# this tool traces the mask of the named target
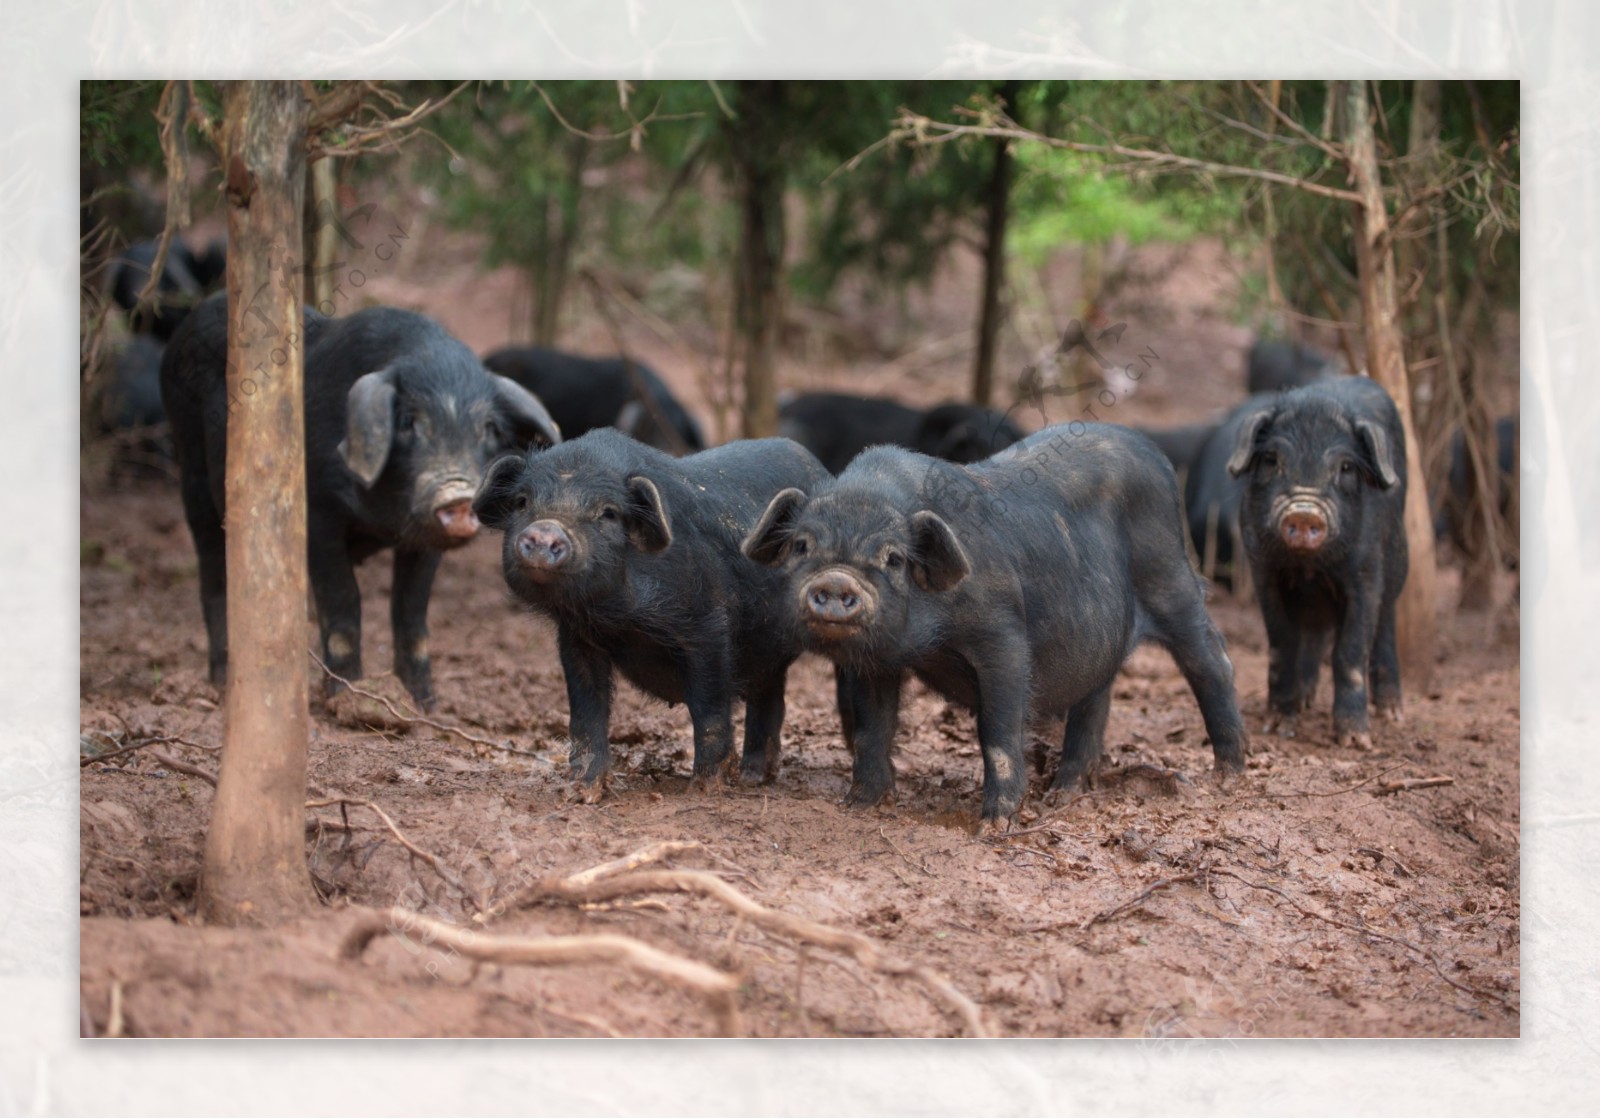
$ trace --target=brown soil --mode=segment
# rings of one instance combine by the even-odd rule
[[[529,754],[474,748],[429,727],[398,728],[360,704],[315,710],[310,777],[318,788],[378,803],[412,842],[438,857],[454,884],[403,849],[367,809],[308,811],[310,864],[324,903],[297,923],[266,931],[202,927],[192,902],[213,792],[204,781],[159,762],[155,749],[213,772],[222,730],[218,694],[206,683],[193,551],[173,484],[112,478],[82,494],[81,715],[88,750],[155,735],[185,739],[87,765],[81,783],[81,993],[94,1032],[110,1029],[113,992],[129,1035],[706,1035],[716,1026],[700,996],[608,965],[536,968],[470,963],[415,936],[376,940],[358,961],[338,958],[341,940],[368,908],[400,904],[465,927],[530,881],[583,869],[665,839],[703,844],[673,863],[713,871],[765,906],[873,938],[885,953],[934,970],[981,1005],[987,1029],[1006,1035],[1516,1036],[1519,1031],[1519,655],[1514,605],[1488,616],[1454,613],[1454,576],[1442,579],[1440,660],[1431,694],[1408,696],[1404,725],[1378,727],[1373,750],[1335,748],[1327,731],[1328,689],[1297,740],[1257,734],[1246,775],[1220,787],[1195,702],[1165,652],[1140,649],[1117,683],[1104,770],[1094,790],[1046,811],[1038,777],[1014,834],[991,842],[973,837],[981,774],[972,718],[914,684],[907,687],[893,807],[857,813],[838,806],[850,779],[826,664],[805,658],[791,672],[783,772],[770,788],[689,792],[687,716],[621,685],[613,723],[617,772],[601,804],[572,803],[563,775],[566,699],[550,626],[509,606],[492,537],[446,560],[430,614],[441,719]],[[843,955],[759,930],[705,899],[656,895],[589,909],[558,905],[513,910],[486,920],[495,934],[621,933],[736,974],[744,1026],[755,1035],[933,1035],[958,1032],[959,1022],[910,977],[880,975]],[[1152,279],[1126,296],[1124,355],[1149,346],[1161,361],[1113,419],[1175,423],[1200,418],[1236,397],[1246,332],[1224,316],[1234,290],[1224,253],[1202,244],[1170,270],[1148,249]],[[510,275],[480,275],[457,242],[449,259],[416,257],[372,291],[379,298],[429,307],[480,351],[505,341]],[[795,362],[786,383],[850,385],[930,401],[958,394],[964,355],[880,371],[878,360]],[[1229,642],[1247,723],[1264,719],[1265,641],[1255,608],[1219,597],[1211,606]],[[361,570],[368,671],[388,665],[387,564],[377,559]],[[965,321],[970,279],[955,268],[912,308],[922,323]],[[634,325],[627,338],[694,403],[704,406],[682,353]],[[604,349],[606,328],[586,318],[573,329],[574,348]],[[1387,784],[1432,776],[1451,783],[1384,794]],[[1013,335],[1006,361],[1019,368],[1032,347]],[[1047,418],[1069,419],[1081,402],[1055,400]]]

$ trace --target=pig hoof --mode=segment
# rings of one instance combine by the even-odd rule
[[[1351,747],[1361,750],[1370,750],[1374,747],[1370,732],[1362,730],[1347,729],[1339,732],[1337,736],[1338,744],[1342,747]]]
[[[1076,794],[1079,784],[1079,780],[1075,779],[1069,782],[1053,784],[1043,795],[1043,803],[1050,808],[1059,807],[1068,803]]]
[[[892,790],[875,791],[862,786],[853,784],[843,802],[846,807],[853,809],[864,809],[892,802]]]
[[[1383,705],[1378,708],[1379,715],[1388,722],[1394,725],[1402,725],[1404,721],[1403,712],[1398,704]]]
[[[579,780],[574,784],[571,791],[570,798],[573,802],[583,804],[596,804],[604,797],[606,783],[603,778],[587,782]]]
[[[742,786],[758,786],[772,783],[777,777],[777,767],[763,762],[752,765],[744,765],[739,772],[739,781]]]
[[[1012,828],[1012,821],[1008,818],[996,818],[980,820],[976,833],[976,838],[983,839],[1000,837],[1009,833]]]
[[[722,792],[726,787],[727,783],[724,771],[721,767],[708,773],[698,773],[693,775],[689,783],[689,792],[699,794],[716,794]]]
[[[1295,715],[1276,714],[1269,716],[1263,727],[1263,733],[1276,735],[1277,737],[1291,739],[1296,738],[1298,733],[1298,719]]]

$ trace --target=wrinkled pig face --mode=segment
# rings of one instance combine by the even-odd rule
[[[1246,420],[1227,468],[1236,477],[1248,474],[1250,516],[1266,520],[1257,526],[1263,539],[1292,554],[1309,557],[1333,547],[1358,524],[1367,494],[1392,488],[1398,481],[1385,431],[1370,420],[1350,417],[1329,403],[1317,401],[1290,409],[1264,410]]]
[[[348,393],[348,435],[341,448],[346,461],[365,489],[404,508],[403,541],[411,546],[443,550],[461,546],[476,536],[481,523],[471,507],[487,463],[502,453],[530,445],[547,446],[559,441],[559,430],[537,398],[507,379],[477,370],[479,376],[443,375],[393,367],[360,377]]]
[[[885,499],[861,490],[835,488],[809,500],[800,490],[788,489],[777,494],[743,545],[745,556],[785,572],[792,609],[809,648],[846,659],[870,658],[875,650],[887,654],[901,639],[920,593],[942,593],[956,587],[970,572],[969,560],[946,521],[927,509],[904,514]]]
[[[535,586],[558,592],[569,598],[597,597],[619,584],[631,553],[656,554],[671,545],[673,527],[657,486],[649,478],[589,461],[573,443],[563,448],[530,456],[508,456],[492,464],[472,508],[484,525],[505,531],[504,568],[508,582],[518,593],[530,593]]]

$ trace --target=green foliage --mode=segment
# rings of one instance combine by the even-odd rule
[[[155,116],[165,82],[159,81],[120,81],[86,80],[80,83],[80,157],[84,163],[122,176],[136,168],[163,171],[163,159],[158,126]]]

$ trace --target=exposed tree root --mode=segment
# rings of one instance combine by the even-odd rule
[[[903,976],[921,984],[959,1020],[970,1037],[989,1037],[978,1005],[933,970],[890,955],[868,937],[767,908],[707,871],[657,870],[624,874],[576,884],[569,878],[544,879],[517,893],[506,905],[511,909],[553,900],[574,904],[604,901],[644,893],[683,892],[709,898],[764,932],[785,936],[797,942],[845,953],[867,968],[886,975]]]
[[[699,962],[676,956],[631,938],[609,934],[582,936],[527,937],[495,936],[430,919],[398,905],[385,911],[369,911],[346,936],[338,952],[345,959],[358,959],[373,940],[388,933],[402,938],[415,935],[426,943],[446,947],[472,960],[533,966],[554,966],[596,964],[619,965],[703,997],[714,1014],[718,1036],[743,1037],[743,1026],[736,1002],[738,979]]]

